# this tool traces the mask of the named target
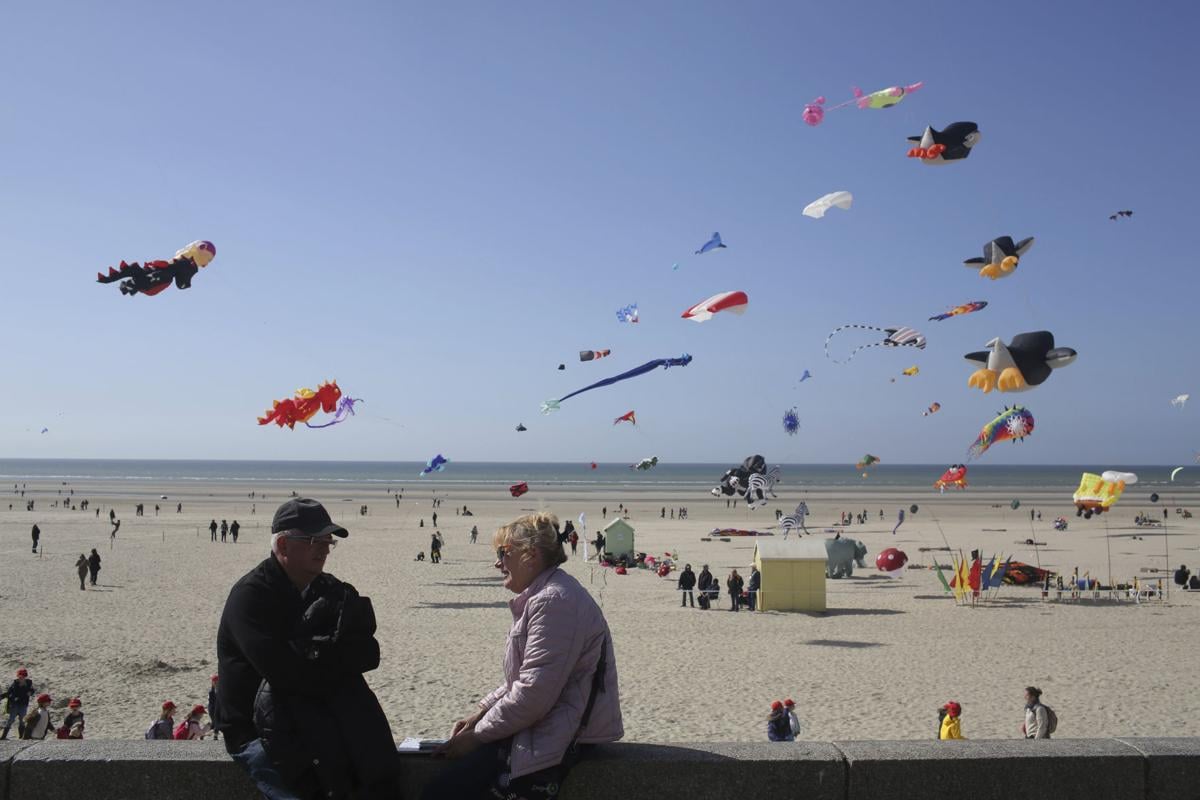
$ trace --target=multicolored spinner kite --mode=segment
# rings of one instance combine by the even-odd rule
[[[804,122],[811,126],[817,126],[823,121],[825,112],[839,109],[854,104],[860,109],[879,109],[888,108],[901,102],[905,96],[922,88],[923,81],[905,86],[894,86],[867,94],[857,87],[853,87],[854,98],[826,108],[826,98],[821,96],[805,106],[802,115]]]
[[[140,266],[137,262],[131,264],[121,261],[118,269],[110,267],[107,274],[97,273],[97,282],[105,284],[121,281],[120,290],[123,295],[134,295],[140,293],[150,296],[156,295],[170,286],[173,281],[180,290],[190,288],[192,278],[216,256],[215,246],[210,241],[198,240],[179,250],[171,261],[158,260],[146,262]]]
[[[1033,432],[1035,424],[1034,418],[1029,410],[1019,405],[1004,410],[982,428],[981,432],[968,451],[970,459],[979,457],[995,443],[1006,441],[1021,441]]]
[[[293,430],[296,423],[302,423],[311,428],[323,428],[338,424],[354,413],[354,404],[362,400],[343,396],[338,384],[334,381],[320,384],[316,390],[306,388],[298,389],[294,397],[282,400],[274,401],[272,409],[267,412],[265,416],[258,418],[258,425],[265,425],[273,422],[280,427],[286,426]],[[331,421],[318,425],[308,423],[318,412],[335,414]]]
[[[1073,501],[1077,511],[1077,515],[1089,520],[1093,515],[1105,513],[1120,497],[1127,485],[1137,484],[1137,475],[1129,472],[1106,471],[1100,475],[1083,472],[1079,486],[1073,495]]]
[[[800,420],[798,416],[797,407],[793,407],[784,412],[783,419],[783,428],[786,433],[793,436],[797,434],[800,428]]]

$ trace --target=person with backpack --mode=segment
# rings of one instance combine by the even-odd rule
[[[184,740],[203,739],[211,728],[211,724],[202,724],[201,720],[207,711],[202,704],[195,704],[185,719],[174,728],[172,739],[177,740]]]
[[[24,718],[28,710],[29,702],[35,691],[33,683],[26,668],[22,667],[17,670],[15,679],[4,693],[6,721],[0,739],[6,739],[14,721],[18,722],[18,738],[23,738],[25,725]]]
[[[964,739],[961,730],[961,705],[955,701],[951,701],[942,706],[946,713],[942,720],[939,735],[939,740]]]
[[[1057,716],[1051,708],[1040,701],[1042,692],[1038,687],[1030,686],[1025,688],[1025,720],[1022,726],[1022,732],[1025,739],[1050,739],[1057,726]]]
[[[56,732],[56,738],[61,739],[83,739],[84,715],[80,709],[82,704],[80,698],[76,697],[70,700],[68,704],[68,710]]]
[[[45,739],[54,728],[50,713],[50,706],[52,699],[49,694],[44,693],[37,696],[37,707],[24,718],[24,729],[20,739],[38,740]]]
[[[172,740],[175,726],[173,716],[176,706],[172,701],[168,700],[162,704],[160,716],[145,732],[145,740]]]
[[[767,731],[769,742],[781,742],[794,741],[795,737],[791,730],[789,719],[782,702],[777,700],[771,703],[771,710],[767,719]]]

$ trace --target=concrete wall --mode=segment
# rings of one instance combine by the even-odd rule
[[[1057,800],[1200,800],[1200,738],[1127,738],[1041,741],[907,741],[819,742],[688,745],[617,744],[600,747],[571,773],[562,791],[563,800],[691,798],[802,798],[806,800],[891,800],[965,798],[972,800],[1016,800],[1042,798]],[[215,742],[91,741],[0,742],[0,799],[136,800],[180,796],[251,800],[257,796],[249,780]],[[406,798],[414,799],[431,775],[446,764],[423,756],[402,756]]]

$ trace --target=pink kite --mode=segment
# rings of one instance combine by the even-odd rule
[[[923,86],[923,81],[905,86],[894,86],[868,94],[863,93],[857,86],[853,88],[854,98],[828,108],[824,106],[826,99],[822,96],[805,106],[802,115],[804,122],[811,126],[816,126],[823,122],[825,111],[839,109],[853,104],[862,109],[876,109],[887,108],[897,104],[907,95],[918,90]]]
[[[745,292],[739,291],[729,291],[715,295],[695,305],[684,312],[680,317],[698,322],[703,322],[712,318],[714,314],[723,311],[729,311],[740,315],[744,312],[748,304],[748,298]]]

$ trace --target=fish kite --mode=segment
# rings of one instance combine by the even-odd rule
[[[744,291],[726,291],[713,296],[693,306],[682,313],[681,318],[690,319],[696,322],[705,322],[712,318],[714,314],[723,311],[728,311],[740,315],[744,313],[748,304],[748,298]]]
[[[636,324],[639,320],[639,314],[637,304],[635,303],[626,306],[616,311],[616,316],[619,322],[626,322]]]
[[[297,422],[307,423],[317,412],[334,413],[338,408],[338,402],[342,397],[342,392],[335,381],[321,384],[315,391],[307,388],[298,389],[294,397],[280,401],[274,401],[272,409],[267,412],[265,416],[258,418],[258,425],[264,425],[274,422],[280,427],[286,426],[293,430]]]
[[[941,404],[938,402],[934,402],[929,406],[925,412],[923,412],[922,416],[928,416],[937,413],[941,408]]]
[[[515,428],[516,432],[523,432],[527,431],[527,429],[525,425],[519,423]]]
[[[928,125],[922,135],[908,137],[908,141],[917,143],[916,147],[911,148],[908,152],[908,157],[921,159],[924,164],[942,165],[954,161],[965,160],[970,154],[973,147],[979,142],[981,134],[975,122],[954,122],[940,132]]]
[[[630,468],[635,470],[646,471],[651,469],[658,464],[658,456],[653,456],[648,458],[644,458],[635,464],[630,465]]]
[[[444,458],[441,454],[437,454],[427,462],[426,466],[419,474],[419,478],[437,471],[436,472],[444,471],[445,465],[449,463],[448,459]]]
[[[847,324],[835,328],[827,337],[825,341],[825,356],[835,363],[842,364],[848,363],[860,351],[874,347],[913,347],[923,350],[926,346],[926,340],[924,335],[913,329],[905,327],[889,328],[857,324]],[[887,336],[881,341],[862,345],[853,350],[844,361],[839,361],[830,355],[829,344],[836,334],[845,329],[854,329],[884,332]]]
[[[853,196],[849,191],[837,191],[822,196],[805,207],[801,213],[805,216],[816,219],[821,219],[830,208],[835,207],[845,210],[852,208]]]
[[[1021,441],[1033,432],[1035,424],[1033,416],[1026,408],[1018,406],[1005,409],[983,427],[979,435],[968,451],[969,457],[975,458],[980,456],[996,443],[1004,441]]]
[[[1190,397],[1190,394],[1180,394],[1170,401],[1171,405],[1176,406],[1182,409]]]
[[[929,318],[929,321],[941,321],[953,317],[972,313],[983,309],[989,304],[985,301],[974,301],[972,302],[957,306],[944,313]]]
[[[802,113],[802,118],[809,126],[817,126],[823,121],[825,112],[839,109],[854,104],[860,109],[879,109],[888,108],[897,104],[907,95],[922,88],[924,82],[918,82],[910,85],[890,87],[867,94],[857,87],[853,87],[854,98],[825,109],[826,98],[821,96],[805,106]]]
[[[1035,237],[1029,237],[1016,243],[1008,235],[993,240],[983,246],[983,257],[964,260],[963,264],[970,268],[979,270],[979,275],[994,280],[1006,277],[1014,272],[1019,264],[1020,259],[1034,245]]]
[[[968,468],[962,464],[956,464],[950,466],[934,484],[934,488],[941,490],[948,486],[964,489],[968,486],[966,479]]]
[[[991,351],[976,351],[964,355],[967,361],[983,365],[970,376],[967,386],[981,389],[985,394],[997,388],[1002,392],[1016,392],[1025,391],[1046,381],[1054,369],[1064,367],[1076,361],[1077,352],[1070,348],[1056,348],[1053,334],[1047,330],[1017,334],[1007,346],[998,337],[986,343]]]
[[[636,426],[637,422],[636,423],[635,411],[632,410],[614,419],[614,425],[624,422],[628,422]]]
[[[686,366],[691,363],[693,357],[685,353],[679,358],[666,358],[653,360],[625,372],[597,382],[575,391],[556,400],[552,399],[542,403],[541,410],[544,415],[559,409],[561,403],[570,398],[593,389],[611,385],[624,380],[642,375],[661,367],[668,369],[673,366]]]
[[[796,435],[800,427],[800,422],[796,408],[792,407],[786,411],[783,416],[783,428],[788,435]]]
[[[329,427],[343,422],[347,417],[355,415],[354,408],[355,403],[365,402],[360,398],[352,398],[348,396],[342,396],[338,402],[333,418],[329,421],[322,424],[315,425],[305,421],[304,423],[307,427],[316,429]]]
[[[694,254],[703,254],[713,250],[726,248],[726,245],[723,243],[719,232],[714,232],[709,241],[702,245],[700,249],[696,250]]]
[[[1131,210],[1124,210],[1116,212],[1108,218],[1113,221],[1117,220],[1122,217],[1130,218],[1135,213]]]
[[[600,359],[610,355],[611,351],[607,349],[594,351],[587,350],[579,352],[579,361],[584,362]]]
[[[509,487],[509,490],[512,497],[517,498],[528,492],[529,488],[527,482],[520,482]]]
[[[1134,473],[1107,471],[1099,475],[1083,473],[1079,486],[1072,496],[1077,510],[1077,515],[1089,520],[1093,515],[1105,513],[1118,500],[1126,486],[1136,484],[1138,478]]]
[[[105,284],[121,281],[120,286],[121,294],[130,296],[140,293],[150,296],[156,295],[170,286],[172,282],[181,290],[190,288],[192,278],[216,256],[215,246],[211,242],[199,240],[189,244],[177,252],[171,261],[158,260],[146,262],[140,266],[137,262],[131,264],[121,261],[118,269],[110,267],[107,274],[97,273],[97,282]]]

